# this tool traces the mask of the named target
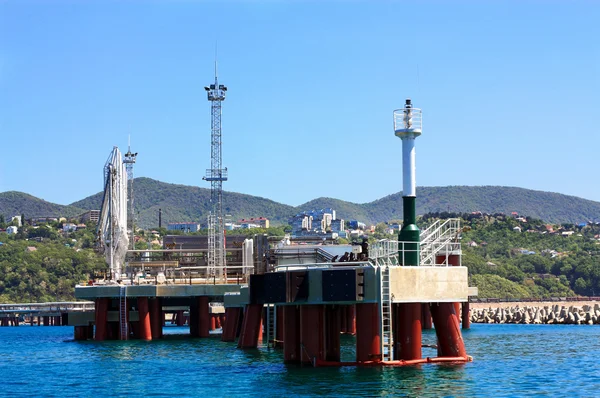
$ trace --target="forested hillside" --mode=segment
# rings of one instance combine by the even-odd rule
[[[524,222],[509,216],[499,215],[469,215],[463,215],[464,230],[461,241],[463,250],[463,265],[468,267],[472,285],[479,286],[480,297],[515,298],[538,297],[560,297],[576,295],[589,296],[600,295],[600,225],[593,224],[580,227],[571,224],[557,225],[550,225],[537,219],[529,218]],[[421,221],[425,224],[434,220],[436,215],[425,215]]]
[[[459,186],[418,188],[417,213],[421,214],[444,211],[459,212],[511,213],[516,212],[554,223],[577,223],[600,219],[600,203],[567,195],[510,187],[486,186],[475,187]],[[358,220],[370,224],[402,218],[402,193],[396,193],[369,203],[357,204],[333,198],[318,198],[296,207],[275,202],[265,198],[225,191],[223,195],[225,213],[235,220],[243,218],[265,216],[275,225],[286,224],[292,215],[301,211],[332,207],[337,211],[338,218]],[[156,227],[158,223],[158,208],[163,210],[163,226],[170,222],[193,221],[205,224],[210,206],[210,189],[166,183],[142,177],[135,179],[135,206],[138,225],[144,228]],[[86,210],[99,209],[102,193],[96,194],[67,206],[53,204],[19,192],[0,193],[0,214],[8,217],[24,213],[27,218],[39,216],[70,216],[80,214]]]

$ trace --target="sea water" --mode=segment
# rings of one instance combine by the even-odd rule
[[[429,364],[417,366],[389,368],[314,368],[283,364],[282,350],[262,348],[251,350],[237,350],[235,343],[222,343],[218,335],[204,339],[192,339],[187,336],[189,329],[181,327],[165,327],[165,339],[150,342],[134,341],[79,342],[73,340],[73,327],[0,327],[0,396],[141,396],[164,397],[169,396],[202,397],[259,396],[264,397],[325,396],[520,396],[543,395],[600,397],[600,326],[552,325],[475,325],[463,332],[468,354],[474,357],[474,361],[465,365]],[[351,336],[342,336],[342,360],[353,360],[355,339]],[[423,344],[436,344],[434,331],[425,331]],[[435,356],[435,349],[423,348],[423,356]]]

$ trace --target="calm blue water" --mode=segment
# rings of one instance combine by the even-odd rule
[[[222,343],[217,337],[206,339],[191,339],[177,334],[188,333],[186,328],[166,327],[166,340],[147,342],[76,342],[72,340],[73,329],[69,327],[0,327],[0,396],[190,396],[217,397],[221,396],[250,395],[267,397],[310,396],[321,395],[342,396],[529,396],[534,394],[561,396],[600,396],[600,327],[564,325],[474,325],[464,333],[468,353],[475,358],[474,362],[464,365],[423,365],[419,367],[389,368],[313,368],[282,365],[282,351],[262,349],[247,351],[237,350],[234,343]],[[353,337],[342,336],[342,360],[353,360]],[[427,331],[423,343],[435,344],[435,333]],[[435,356],[434,349],[424,348],[424,355]]]

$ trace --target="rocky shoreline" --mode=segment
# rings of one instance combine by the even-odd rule
[[[600,324],[600,303],[596,302],[572,302],[564,303],[549,302],[545,303],[517,303],[471,304],[470,315],[470,319],[471,323],[505,324],[562,324],[589,325]]]

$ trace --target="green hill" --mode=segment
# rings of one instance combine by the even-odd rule
[[[447,187],[418,187],[417,213],[422,214],[432,212],[460,212],[509,213],[514,212],[553,223],[576,223],[600,219],[600,203],[562,194],[530,190],[521,188],[493,186],[451,186]],[[332,207],[337,211],[338,218],[359,220],[369,224],[396,219],[402,219],[402,193],[396,193],[369,203],[359,204],[332,198],[318,198],[297,207],[281,204],[265,198],[225,191],[223,195],[225,213],[230,215],[234,221],[241,218],[264,216],[269,218],[274,225],[286,223],[292,215],[300,211]],[[166,183],[147,178],[137,178],[134,183],[135,189],[135,202],[138,224],[143,228],[158,226],[158,208],[162,209],[163,224],[180,221],[198,221],[205,224],[210,207],[210,189]],[[50,203],[20,192],[6,192],[0,194],[0,213],[7,217],[25,212],[27,218],[35,216],[74,216],[90,209],[100,209],[101,192],[66,206]]]
[[[27,219],[34,217],[56,217],[61,216],[70,217],[82,214],[85,210],[71,206],[67,206],[51,203],[28,194],[14,191],[0,193],[0,214],[4,215],[7,220],[13,216],[24,214]]]
[[[211,207],[210,202],[210,190],[205,188],[165,183],[147,178],[137,178],[134,182],[134,190],[135,194],[134,201],[138,223],[142,227],[154,227],[158,225],[158,217],[159,209],[162,209],[162,216],[163,226],[170,222],[187,221],[196,221],[205,224]],[[268,216],[274,224],[287,223],[289,216],[293,214],[295,210],[292,206],[281,204],[268,199],[238,193],[223,191],[223,207],[225,214],[231,215],[232,220],[236,221],[242,218],[249,217]],[[89,209],[99,209],[103,193],[99,193],[74,203],[70,205]]]

